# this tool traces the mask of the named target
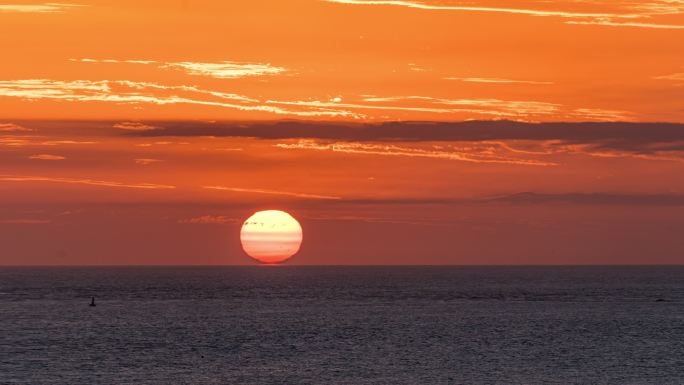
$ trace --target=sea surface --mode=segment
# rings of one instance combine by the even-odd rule
[[[0,268],[0,384],[476,384],[684,384],[684,267],[284,267],[137,267],[77,268]],[[89,307],[92,296],[98,306]]]

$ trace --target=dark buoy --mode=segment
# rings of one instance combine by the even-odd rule
[[[96,306],[94,297],[92,297],[91,302],[89,306],[93,307]]]

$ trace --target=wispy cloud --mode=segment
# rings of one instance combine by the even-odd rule
[[[193,103],[204,103],[200,100],[188,99],[174,95],[180,92],[193,93],[214,96],[220,99],[242,102],[250,102],[255,100],[240,95],[203,90],[193,86],[172,86],[146,82],[138,82],[122,80],[115,81],[103,80],[97,81],[83,80],[65,81],[42,79],[27,79],[23,80],[0,81],[0,96],[18,97],[28,99],[58,99],[74,101],[105,101],[123,103],[152,103],[156,104]],[[152,92],[170,91],[172,94],[156,96]],[[146,90],[148,94],[141,93]]]
[[[597,19],[596,20],[582,21],[567,21],[566,24],[583,25],[595,25],[599,26],[622,27],[648,28],[655,29],[684,29],[684,25],[664,24],[641,22],[622,22],[609,20]]]
[[[359,101],[343,102],[341,96],[326,100],[259,100],[238,94],[202,89],[195,86],[181,85],[168,85],[146,82],[138,82],[122,80],[114,81],[107,80],[93,81],[84,80],[64,81],[41,79],[26,80],[0,81],[0,96],[12,97],[30,100],[62,100],[76,102],[94,102],[137,105],[144,104],[161,105],[188,104],[230,109],[239,111],[312,118],[341,118],[364,119],[374,118],[389,119],[386,112],[414,112],[437,115],[451,115],[450,119],[504,119],[533,121],[555,117],[576,118],[578,113],[558,103],[530,100],[507,100],[492,98],[444,98],[420,95],[396,96],[361,96]],[[113,127],[131,131],[151,130],[157,127],[137,122],[120,122]],[[603,116],[587,113],[584,118],[589,119],[597,115],[599,120],[606,120]]]
[[[366,103],[345,103],[333,101],[289,101],[267,100],[267,104],[285,105],[315,108],[343,108],[353,110],[376,110],[421,112],[439,114],[465,114],[504,118],[522,118],[537,115],[550,115],[556,113],[561,108],[559,104],[535,101],[509,101],[497,99],[449,99],[424,96],[391,96],[387,97],[371,96],[366,96],[360,101]]]
[[[139,159],[135,159],[135,163],[141,165],[150,165],[156,163],[162,162],[162,160],[157,159],[145,158],[141,158]]]
[[[400,111],[421,112],[439,114],[469,113],[485,115],[501,115],[496,111],[491,111],[482,109],[450,108],[443,108],[427,106],[423,107],[418,106],[380,105],[353,103],[343,103],[335,101],[303,100],[288,101],[282,100],[267,100],[266,104],[283,105],[303,107],[314,108],[344,108],[354,110],[373,110],[396,111]],[[356,117],[366,117],[361,114],[357,114]]]
[[[121,63],[128,64],[154,64],[158,61],[150,60],[128,60],[106,59],[94,59],[84,58],[80,59],[72,58],[68,60],[72,62],[95,63],[108,63],[123,64]]]
[[[410,63],[408,64],[409,70],[416,72],[427,72],[428,70],[428,69],[420,67],[414,63]]]
[[[48,139],[43,136],[17,136],[9,135],[7,136],[0,136],[0,146],[17,147],[41,147],[45,146],[50,147],[54,147],[72,145],[89,145],[99,143],[95,141],[88,141],[64,139]]]
[[[484,12],[543,17],[555,17],[563,19],[565,23],[579,25],[594,25],[614,27],[627,27],[665,29],[683,29],[684,25],[676,25],[665,23],[649,22],[648,20],[655,16],[677,14],[682,13],[682,6],[679,0],[644,1],[643,3],[619,3],[610,7],[615,11],[605,12],[584,12],[560,10],[552,10],[516,7],[496,7],[472,5],[453,5],[421,1],[407,0],[322,0],[327,2],[351,5],[380,6],[393,6],[432,11]],[[610,3],[597,2],[601,5],[610,5]]]
[[[470,77],[446,77],[445,80],[454,80],[473,83],[483,83],[506,84],[520,84],[543,85],[550,85],[554,84],[553,82],[541,81],[517,80],[498,78],[492,78]]]
[[[267,63],[248,63],[227,61],[213,62],[194,62],[190,61],[176,62],[161,62],[153,60],[129,60],[107,59],[75,59],[73,58],[69,61],[88,63],[140,64],[145,65],[153,64],[163,69],[168,69],[181,70],[190,75],[206,76],[221,79],[231,79],[255,76],[277,75],[288,71],[284,68]]]
[[[639,14],[592,13],[561,11],[556,11],[516,8],[496,7],[470,6],[462,6],[434,4],[416,1],[386,0],[323,0],[328,2],[355,5],[384,5],[405,7],[426,10],[457,11],[488,12],[504,13],[537,16],[552,16],[568,18],[599,17],[638,18]]]
[[[582,119],[597,121],[615,122],[616,121],[629,121],[633,120],[630,113],[626,111],[615,110],[595,109],[582,108],[574,110],[573,114]]]
[[[672,74],[671,74],[659,76],[654,77],[654,79],[659,80],[668,80],[678,82],[683,82],[684,84],[684,73],[674,73]]]
[[[488,148],[484,151],[478,151],[472,147],[467,151],[459,151],[453,150],[449,151],[393,145],[361,143],[328,143],[311,140],[300,140],[295,143],[282,143],[276,144],[276,147],[284,149],[315,150],[357,154],[410,157],[442,159],[447,160],[468,162],[475,163],[490,163],[520,165],[531,166],[554,166],[556,163],[532,159],[526,159],[502,156],[492,153],[491,148]]]
[[[0,176],[0,182],[45,182],[69,184],[74,184],[94,186],[105,187],[126,188],[150,190],[161,189],[175,189],[175,186],[157,184],[147,183],[129,183],[114,181],[108,181],[89,179],[63,178],[61,177],[33,176],[1,175]]]
[[[337,200],[342,199],[342,197],[334,196],[322,195],[303,193],[283,191],[260,189],[240,188],[236,187],[216,186],[203,186],[204,189],[242,193],[259,194],[276,195],[289,196],[293,197],[313,199],[332,200]]]
[[[630,158],[654,161],[684,162],[684,141],[676,141],[669,143],[645,143],[641,145],[636,145],[618,141],[602,143],[566,143],[554,141],[550,141],[542,144],[543,147],[555,153],[567,153],[582,154],[588,156],[600,158]]]
[[[113,125],[114,128],[131,131],[146,131],[158,129],[159,127],[138,122],[122,122]]]
[[[24,80],[0,81],[0,96],[13,97],[31,100],[48,99],[81,102],[104,102],[122,104],[150,104],[161,105],[190,104],[219,107],[242,111],[253,111],[284,115],[304,117],[357,117],[357,114],[338,108],[321,106],[301,109],[287,109],[271,105],[265,105],[254,99],[234,94],[201,89],[194,86],[170,86],[147,82],[101,80],[97,81],[81,80],[65,81],[42,79],[28,79]]]
[[[44,146],[53,147],[69,145],[87,145],[96,144],[96,141],[91,141],[52,139],[47,139],[43,136],[15,136],[9,135],[0,137],[0,146],[17,147],[40,147]]]
[[[238,78],[250,76],[276,75],[285,72],[285,68],[274,66],[270,64],[254,63],[240,63],[225,61],[217,63],[185,62],[166,63],[162,68],[168,68],[181,69],[192,75],[199,75],[208,76],[216,78],[227,79]]]
[[[0,132],[28,132],[33,131],[32,129],[28,128],[12,123],[0,123]]]
[[[558,111],[561,105],[554,103],[535,101],[515,101],[503,100],[492,98],[454,99],[438,98],[426,96],[397,96],[393,97],[366,97],[363,101],[370,102],[380,102],[423,101],[439,105],[460,106],[484,109],[491,109],[490,112],[502,115],[512,116],[542,114],[543,115],[552,114]]]
[[[222,225],[241,222],[241,220],[220,215],[203,215],[205,216],[196,217],[188,219],[183,219],[178,221],[178,223],[185,224],[211,225]]]
[[[0,4],[0,13],[6,12],[27,13],[60,13],[77,7],[81,7],[84,5],[77,4],[55,3],[40,3],[38,4]]]
[[[644,0],[641,2],[628,2],[631,8],[646,13],[656,15],[671,15],[684,13],[684,1],[680,0]]]
[[[67,159],[64,156],[47,154],[35,154],[37,155],[33,155],[29,156],[29,159],[36,160],[46,160],[50,161],[61,160]]]

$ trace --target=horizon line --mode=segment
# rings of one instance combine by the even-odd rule
[[[680,263],[646,264],[639,263],[629,264],[624,263],[608,264],[603,263],[597,264],[290,264],[286,263],[282,264],[175,264],[99,264],[51,264],[29,265],[0,265],[0,269],[7,268],[119,268],[123,267],[138,268],[173,267],[181,268],[204,267],[684,267],[684,262]]]

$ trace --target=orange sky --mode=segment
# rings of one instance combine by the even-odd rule
[[[239,251],[240,222],[258,209],[286,209],[301,221],[306,238],[301,252],[291,263],[314,264],[445,264],[683,263],[684,249],[680,234],[684,224],[684,125],[651,122],[684,123],[684,1],[417,1],[311,0],[271,1],[118,1],[60,4],[19,1],[0,4],[0,241],[0,264],[243,264],[251,261]],[[445,124],[473,120],[491,121],[480,125]],[[548,122],[577,122],[571,126],[536,124]],[[415,125],[401,121],[435,122]]]
[[[678,0],[604,1],[429,1],[305,0],[283,1],[116,1],[88,1],[66,5],[22,2],[0,5],[0,45],[4,51],[0,81],[0,114],[12,118],[266,119],[299,118],[382,120],[394,119],[449,120],[504,118],[529,121],[596,120],[682,121],[684,88],[684,3]]]

